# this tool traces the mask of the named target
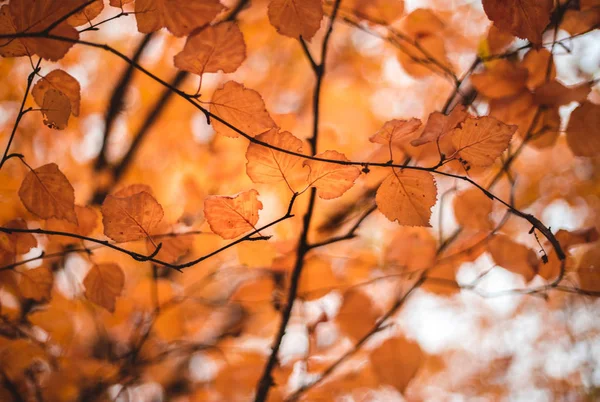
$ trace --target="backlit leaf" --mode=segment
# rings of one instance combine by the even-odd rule
[[[460,106],[455,107],[449,115],[445,115],[439,112],[435,112],[431,113],[421,134],[418,138],[411,141],[411,145],[416,146],[420,146],[432,142],[439,141],[461,123],[469,116],[464,107],[459,105]]]
[[[154,197],[145,191],[143,191],[127,197],[117,197],[113,195],[108,195],[102,205],[101,210],[103,218],[104,234],[117,242],[123,242],[137,240],[149,236],[157,225],[162,220],[164,213],[161,206]]]
[[[96,0],[90,4],[80,11],[69,17],[67,21],[71,26],[77,27],[83,25],[88,24],[101,13],[104,8],[104,0]]]
[[[52,272],[46,267],[42,266],[43,267],[20,271],[19,278],[19,287],[23,296],[37,301],[48,300],[50,299],[54,280]]]
[[[74,116],[78,116],[80,108],[80,84],[75,78],[63,70],[59,69],[52,71],[35,84],[32,90],[32,94],[37,104],[42,108],[44,104],[44,98],[48,91],[52,89],[59,91],[69,99],[71,107],[71,111]]]
[[[408,140],[412,138],[412,134],[421,126],[421,122],[419,119],[413,118],[409,120],[400,120],[396,119],[386,122],[382,128],[375,134],[369,138],[369,142],[385,145],[390,149],[390,156],[392,156],[392,146],[402,146],[408,144]]]
[[[527,39],[538,46],[542,41],[542,33],[550,21],[550,14],[553,7],[553,0],[483,0],[483,6],[486,14],[494,23],[497,27],[523,39]]]
[[[114,312],[115,306],[116,298],[121,295],[124,286],[125,278],[123,271],[117,264],[111,263],[95,264],[89,271],[83,281],[85,288],[85,295],[87,299],[111,312]]]
[[[262,203],[257,198],[259,194],[256,190],[249,190],[234,197],[224,196],[210,196],[205,200],[204,207],[204,212],[206,219],[210,226],[212,231],[225,239],[231,239],[249,231],[254,229],[259,217],[259,212],[263,207]]]
[[[515,242],[509,237],[505,235],[496,235],[488,242],[488,249],[494,260],[498,265],[514,273],[522,275],[528,281],[533,279],[537,272],[538,260],[535,251],[521,244]]]
[[[492,200],[481,191],[475,188],[471,188],[458,194],[454,200],[454,212],[457,222],[463,227],[475,230],[491,230],[493,225],[489,215],[492,211]]]
[[[303,164],[310,167],[310,173],[308,179],[309,183],[317,188],[318,196],[324,199],[333,199],[341,196],[354,185],[355,180],[360,176],[360,170],[355,166],[350,166],[312,160],[306,160]],[[326,151],[315,156],[317,157],[332,160],[349,161],[344,155],[336,151]]]
[[[77,225],[77,218],[75,213],[74,194],[74,190],[68,180],[55,163],[51,163],[28,172],[23,181],[19,190],[19,196],[24,206],[32,213],[43,219],[55,218],[60,219],[64,219]]]
[[[268,16],[271,23],[277,30],[281,34],[289,37],[296,38],[301,37],[306,40],[310,40],[319,28],[323,14],[322,0],[271,0],[268,9]]]
[[[403,337],[395,337],[387,340],[382,344],[371,352],[370,358],[374,369],[381,382],[395,387],[399,392],[403,393],[421,366],[425,356],[418,344]]]
[[[61,130],[65,129],[67,127],[69,118],[71,113],[71,102],[67,96],[60,91],[54,89],[50,89],[44,93],[42,108],[42,113],[44,117],[44,123],[50,128]]]
[[[380,315],[369,296],[358,290],[352,289],[345,292],[343,303],[336,317],[336,321],[342,331],[354,341],[358,341],[372,329]]]

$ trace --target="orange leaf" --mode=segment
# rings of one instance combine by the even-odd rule
[[[578,156],[593,157],[600,154],[600,133],[597,128],[600,127],[600,106],[589,102],[585,102],[575,109],[571,114],[568,125],[566,135],[568,144],[574,155]]]
[[[10,240],[12,252],[18,255],[20,254],[24,254],[30,251],[30,249],[37,246],[37,241],[35,237],[30,233],[19,233],[15,232],[7,235]],[[6,228],[27,229],[27,223],[22,219],[18,218],[10,221],[3,225]]]
[[[323,199],[333,199],[341,196],[354,185],[355,180],[360,176],[360,170],[356,167],[312,160],[306,160],[302,165],[309,166],[310,172],[308,180],[311,185],[317,188],[319,197]],[[317,157],[332,160],[349,161],[343,154],[336,151],[326,151],[315,156]]]
[[[174,57],[174,63],[177,68],[199,75],[206,73],[217,72],[221,70],[226,73],[232,73],[240,66],[246,57],[246,47],[242,33],[236,23],[232,22],[224,22],[214,26],[209,26],[189,36],[183,50]]]
[[[471,188],[458,194],[454,200],[454,212],[457,222],[463,227],[475,230],[492,230],[492,224],[489,215],[492,211],[492,200],[481,191],[475,188]]]
[[[553,6],[553,0],[483,0],[483,5],[485,12],[490,20],[492,20],[497,27],[521,38],[530,40],[534,45],[540,45],[542,41],[542,34],[550,20],[550,16]]]
[[[120,8],[129,3],[131,3],[134,1],[132,0],[109,0],[110,7],[111,6]]]
[[[206,24],[213,20],[225,7],[217,0],[204,0],[200,1],[180,0],[135,0],[135,14],[139,32],[146,33],[153,32],[165,27],[174,35],[180,37],[191,33],[193,30]]]
[[[374,306],[370,297],[358,290],[351,289],[344,293],[344,300],[336,317],[336,321],[342,331],[350,337],[354,341],[358,341],[373,328],[380,314]]]
[[[163,210],[161,206],[154,197],[145,191],[143,191],[127,197],[117,197],[113,195],[108,195],[102,205],[101,210],[103,218],[104,234],[117,242],[124,242],[136,240],[149,236],[153,230],[163,218],[164,214]]]
[[[380,380],[385,384],[393,386],[400,392],[404,392],[407,387],[421,366],[424,358],[424,355],[418,344],[403,337],[395,337],[387,340],[377,348],[371,352],[370,358],[374,369]]]
[[[488,248],[493,259],[498,265],[516,274],[520,274],[529,282],[534,278],[537,272],[538,260],[535,251],[534,251],[523,245],[515,242],[505,235],[496,235],[488,242]]]
[[[449,115],[445,115],[439,112],[435,112],[431,113],[423,130],[419,138],[411,141],[411,145],[416,146],[420,146],[432,142],[440,140],[455,128],[469,116],[464,107],[460,105],[455,107]]]
[[[531,90],[545,83],[547,79],[547,71],[552,55],[547,49],[542,48],[540,49],[531,49],[524,55],[521,65],[528,70],[527,87]],[[556,75],[556,68],[555,63],[552,63],[549,78],[552,81]]]
[[[268,9],[268,16],[271,23],[277,30],[282,35],[294,38],[301,37],[306,40],[310,40],[318,30],[323,16],[322,0],[271,0]]]
[[[386,249],[385,260],[387,269],[394,269],[398,271],[414,271],[427,269],[433,266],[436,258],[436,252],[437,246],[436,241],[431,234],[429,229],[420,227],[401,227],[399,232],[393,238]]]
[[[127,186],[120,189],[112,194],[113,196],[121,198],[128,197],[132,196],[141,192],[144,191],[153,196],[154,196],[153,190],[150,186],[143,184],[132,184]]]
[[[489,63],[485,66],[488,67],[483,72],[471,75],[471,80],[474,87],[484,96],[491,99],[503,98],[515,95],[522,91],[526,88],[526,83],[528,75],[527,69],[516,65],[504,59],[500,59]]]
[[[591,90],[590,84],[586,83],[577,86],[567,87],[556,81],[550,81],[543,84],[536,88],[534,94],[534,98],[537,103],[541,105],[558,107],[573,102],[581,103],[585,102]]]
[[[486,167],[491,165],[506,149],[513,135],[517,131],[517,126],[511,125],[507,125],[492,117],[488,116],[478,118],[469,118],[460,126],[453,130],[452,134],[452,141],[461,159],[470,165]]]
[[[69,98],[60,91],[54,89],[50,89],[44,95],[42,107],[42,113],[44,116],[44,124],[53,129],[62,130],[67,127],[69,118],[71,113],[71,104]]]
[[[146,242],[147,250],[149,254],[155,251],[155,244],[161,243],[162,244],[161,248],[155,258],[172,264],[177,262],[181,257],[188,253],[192,247],[193,241],[193,236],[189,235],[179,234],[178,235],[166,237],[160,237],[148,238]]]
[[[447,58],[445,46],[443,37],[433,34],[429,34],[424,36],[413,39],[418,43],[418,47],[411,44],[406,43],[403,48],[397,54],[398,59],[405,71],[412,76],[418,78],[429,76],[436,72],[441,72],[443,67],[452,71],[452,66]],[[434,64],[429,59],[435,60],[440,66]]]
[[[69,17],[67,21],[70,25],[76,27],[87,24],[89,23],[101,13],[104,8],[104,0],[96,0],[87,6],[82,10]]]
[[[25,177],[19,190],[19,195],[22,202],[29,211],[43,219],[55,218],[60,219],[64,219],[77,225],[77,219],[74,207],[74,190],[66,177],[58,168],[57,164],[51,163],[42,166],[29,172]]]
[[[246,88],[241,84],[234,81],[229,81],[216,90],[212,97],[210,112],[224,120],[248,135],[255,136],[277,126],[266,109],[262,98],[259,93],[251,89]],[[236,138],[240,135],[219,121],[212,119],[211,123],[214,129],[219,133],[229,137]]]
[[[71,111],[74,116],[78,116],[80,109],[80,84],[76,79],[63,70],[58,69],[52,71],[36,83],[32,90],[32,94],[35,101],[39,106],[43,107],[45,95],[49,90],[53,89],[59,91],[69,99],[71,107]]]
[[[556,238],[559,242],[563,248],[567,248],[578,245],[583,244],[595,242],[599,239],[599,234],[597,228],[592,226],[587,228],[571,231],[563,229],[559,230],[555,235]]]
[[[421,126],[421,120],[414,118],[407,120],[400,120],[396,119],[386,122],[382,128],[377,133],[370,137],[369,141],[373,143],[377,143],[388,146],[390,150],[390,157],[392,153],[392,145],[397,146],[402,146],[408,144],[408,141],[413,133]]]
[[[88,236],[96,228],[98,216],[96,210],[90,207],[83,207],[75,204],[75,211],[77,218],[77,224],[72,223],[62,220],[55,219],[53,218],[46,221],[45,228],[49,230],[66,232],[78,234],[82,236]],[[62,244],[67,244],[80,241],[77,239],[57,236],[51,240],[60,242]]]
[[[302,158],[269,148],[259,144],[250,143],[247,150],[246,155],[247,162],[246,169],[248,175],[253,182],[258,183],[276,183],[283,180],[294,192],[290,182],[292,171],[301,164]],[[297,152],[302,152],[302,141],[288,132],[278,132],[276,128],[269,131],[256,137],[256,139],[282,149]]]
[[[204,207],[204,211],[206,219],[210,226],[212,231],[225,239],[231,239],[251,230],[254,230],[259,217],[259,211],[264,207],[257,197],[259,194],[255,189],[240,193],[236,197],[220,196],[210,196],[205,200]]]
[[[340,285],[340,281],[333,272],[331,260],[320,257],[312,257],[306,259],[298,285],[298,293],[299,297],[305,300],[315,300],[324,296]]]
[[[430,226],[431,208],[435,205],[437,194],[437,190],[433,176],[428,172],[413,170],[406,170],[394,169],[392,173],[383,181],[376,193],[376,201],[378,209],[391,221],[398,221],[399,225],[418,226]]]
[[[33,269],[25,270],[20,272],[20,278],[19,287],[24,297],[32,299],[37,301],[41,301],[50,299],[54,280],[52,272],[47,267],[40,267]]]
[[[85,288],[85,295],[89,300],[111,312],[114,312],[116,299],[122,292],[124,286],[125,278],[123,271],[117,264],[111,263],[95,264],[89,271],[83,281]]]
[[[391,2],[386,0],[354,0],[350,1],[344,2],[344,6],[351,7],[359,17],[365,16],[368,19],[375,21],[382,21],[386,23],[390,23],[402,16],[404,9],[404,1],[400,0]]]
[[[22,42],[18,39],[0,39],[0,56],[5,57],[19,57],[27,55],[27,50]],[[17,33],[9,8],[9,5],[4,5],[0,7],[0,34],[11,35]]]
[[[586,291],[600,292],[600,267],[598,263],[600,259],[600,248],[596,245],[595,247],[588,249],[582,257],[577,268],[577,273],[579,277],[579,282],[580,288]]]

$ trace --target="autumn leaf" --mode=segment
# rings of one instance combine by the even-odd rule
[[[492,211],[492,200],[481,191],[475,188],[471,188],[458,194],[454,200],[454,212],[457,222],[463,227],[475,230],[491,230],[493,225],[489,216]]]
[[[403,393],[421,366],[424,358],[424,354],[418,344],[403,337],[394,337],[387,340],[382,344],[371,352],[370,358],[374,369],[382,383],[390,385],[396,388],[399,392]]]
[[[189,252],[193,244],[193,236],[182,234],[175,234],[177,235],[164,237],[165,236],[148,238],[146,241],[146,246],[148,254],[152,254],[156,248],[156,244],[161,243],[161,248],[155,258],[172,264],[177,262],[180,258]]]
[[[483,5],[485,12],[489,18],[499,28],[521,38],[530,40],[534,45],[540,45],[542,41],[542,33],[550,21],[550,16],[553,6],[553,0],[483,0]]]
[[[277,126],[269,114],[259,93],[251,89],[245,88],[245,86],[234,81],[228,81],[221,87],[216,90],[212,98],[210,110],[212,113],[248,135],[255,136]],[[218,133],[229,137],[236,138],[239,134],[224,124],[212,118],[211,124]]]
[[[517,126],[507,125],[492,117],[488,116],[478,118],[469,118],[452,132],[452,141],[455,148],[462,161],[466,162],[468,165],[486,167],[492,165],[494,162],[506,149],[513,135],[517,131]]]
[[[145,237],[149,237],[153,230],[160,222],[164,215],[163,209],[153,196],[144,191],[125,197],[119,197],[112,195],[108,195],[102,205],[101,210],[103,221],[105,235],[118,242],[124,242],[138,240]]]
[[[411,141],[411,145],[415,146],[419,146],[436,141],[441,141],[444,137],[461,123],[469,116],[464,107],[459,105],[460,106],[455,107],[449,115],[438,112],[431,113],[421,134],[418,138]]]
[[[369,296],[358,290],[351,289],[344,293],[344,300],[336,317],[336,321],[341,330],[355,342],[359,340],[373,328],[380,315]]]
[[[50,299],[54,280],[52,272],[46,267],[42,266],[42,267],[21,271],[20,274],[19,287],[23,296],[37,301],[48,300]]]
[[[165,27],[174,35],[180,37],[189,34],[195,29],[204,25],[212,21],[225,7],[217,0],[204,0],[200,1],[180,0],[135,0],[135,15],[139,32],[146,33],[153,32]]]
[[[353,186],[355,181],[361,173],[357,167],[313,160],[307,160],[302,164],[310,168],[308,180],[311,186],[316,187],[319,197],[323,199],[333,199],[341,196],[349,189]],[[318,158],[343,161],[349,161],[343,154],[336,151],[326,151],[315,156]]]
[[[353,9],[358,16],[364,16],[373,21],[381,21],[389,23],[401,17],[404,11],[404,1],[400,0],[391,2],[386,0],[353,0],[349,1],[345,1],[343,6],[347,6]]]
[[[376,201],[378,209],[391,221],[397,221],[400,225],[415,226],[430,226],[431,208],[435,205],[437,196],[437,190],[434,179],[431,173],[417,170],[397,169],[393,169],[393,171],[382,183],[376,193]]]
[[[600,132],[597,130],[600,125],[600,106],[589,102],[584,102],[571,113],[567,129],[567,142],[574,155],[586,157],[593,157],[600,154]]]
[[[539,87],[535,88],[534,95],[535,100],[538,104],[547,106],[556,107],[568,104],[572,102],[576,102],[581,103],[585,102],[591,91],[591,87],[586,83],[570,87],[566,87],[557,81],[550,81],[542,84]]]
[[[243,36],[237,24],[233,22],[224,22],[217,25],[207,27],[189,36],[183,50],[174,57],[174,63],[177,68],[199,75],[206,73],[217,72],[221,70],[226,73],[232,73],[239,67],[246,57],[246,48]]]
[[[116,298],[121,295],[125,281],[125,277],[123,272],[119,265],[112,263],[103,263],[101,264],[95,264],[89,271],[83,281],[85,288],[85,295],[87,299],[111,312],[114,312],[115,306]]]
[[[413,118],[409,120],[400,120],[396,119],[388,121],[384,125],[379,131],[369,138],[370,142],[388,146],[390,154],[390,159],[392,159],[392,146],[397,146],[401,147],[408,144],[408,140],[413,136],[411,135],[421,126],[421,122],[419,119]]]
[[[55,219],[57,218],[48,219],[45,224],[46,230],[58,231],[77,234],[83,236],[87,236],[91,234],[96,227],[98,216],[96,210],[90,207],[86,207],[75,205],[75,213],[77,217],[77,224],[63,220]],[[79,241],[80,240],[67,237],[57,237],[52,240],[63,244],[67,244]]]
[[[435,262],[437,249],[436,245],[436,241],[431,234],[429,229],[421,227],[401,227],[398,233],[392,239],[386,249],[385,258],[385,264],[384,268],[397,271],[404,272],[418,271],[431,268]]]
[[[104,0],[95,0],[90,4],[80,11],[70,16],[67,21],[71,26],[76,27],[87,24],[90,24],[92,20],[99,16],[104,8]]]
[[[71,104],[69,98],[60,91],[53,89],[49,89],[44,95],[41,113],[44,115],[44,124],[53,129],[61,130],[66,129],[71,112]]]
[[[33,248],[37,246],[37,241],[35,237],[30,233],[22,233],[14,232],[9,234],[6,234],[10,244],[7,250],[14,254],[20,255],[29,252]],[[2,226],[6,228],[23,229],[27,229],[27,223],[22,219],[18,218],[10,221]]]
[[[516,95],[525,89],[528,75],[528,70],[522,67],[515,65],[507,60],[503,59],[499,59],[487,64],[486,68],[483,72],[471,75],[471,81],[474,87],[483,95],[488,98],[493,99],[502,98]]]
[[[257,198],[259,194],[256,190],[250,190],[241,193],[234,197],[222,196],[210,196],[205,200],[204,207],[204,212],[206,219],[210,226],[212,231],[225,239],[231,239],[249,231],[254,230],[259,217],[259,212],[263,207],[262,203]]]
[[[538,49],[531,49],[524,55],[521,65],[528,71],[527,82],[527,87],[532,90],[543,84],[548,80],[554,80],[556,73],[556,66],[554,62],[551,62],[552,58],[552,54],[547,49],[542,48]],[[547,74],[548,66],[551,65],[550,74]]]
[[[28,50],[19,39],[0,39],[0,56],[5,57],[20,57],[28,54]],[[8,3],[0,7],[0,35],[14,35],[17,31],[10,12]]]
[[[55,90],[60,92],[70,100],[70,110],[74,116],[79,116],[80,106],[80,84],[75,78],[63,70],[58,69],[52,71],[44,77],[39,80],[34,86],[32,90],[32,94],[35,101],[40,107],[44,107],[45,97],[49,90]]]
[[[500,266],[516,274],[522,275],[528,282],[532,280],[537,273],[538,261],[535,251],[521,244],[515,242],[509,237],[505,235],[495,235],[488,243],[488,249],[495,262]]]
[[[58,219],[64,219],[77,225],[77,218],[75,213],[74,204],[75,197],[73,188],[64,174],[60,171],[55,163],[50,163],[28,172],[23,181],[19,190],[19,196],[24,206],[32,213],[43,219],[57,218]]]
[[[268,14],[269,20],[279,33],[288,37],[297,38],[301,37],[306,40],[310,40],[318,30],[323,16],[322,0],[271,0],[268,7]]]
[[[254,143],[250,143],[247,150],[246,155],[247,162],[246,171],[251,180],[256,183],[276,183],[281,181],[285,181],[289,188],[294,191],[291,180],[292,173],[296,168],[301,166],[302,158],[298,156],[292,155]],[[278,132],[275,128],[265,133],[257,136],[256,139],[263,142],[278,148],[300,153],[302,152],[302,141],[288,132]]]

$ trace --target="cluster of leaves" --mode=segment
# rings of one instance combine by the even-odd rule
[[[0,50],[3,71],[27,69],[26,88],[19,87],[20,107],[3,138],[6,144],[0,164],[3,191],[0,240],[0,400],[68,401],[118,398],[152,381],[160,384],[167,398],[188,394],[194,400],[328,400],[356,389],[386,385],[403,394],[430,369],[433,358],[393,323],[406,300],[419,289],[450,297],[461,290],[477,292],[488,270],[468,285],[455,280],[460,268],[487,253],[496,265],[518,276],[525,286],[508,292],[538,295],[600,295],[597,232],[592,222],[599,211],[590,200],[589,219],[576,230],[553,231],[536,216],[560,194],[536,193],[545,174],[559,175],[554,155],[585,161],[596,174],[600,144],[598,96],[593,79],[570,86],[557,81],[555,54],[568,43],[595,30],[600,22],[600,3],[596,0],[483,0],[483,9],[493,24],[484,38],[461,34],[448,15],[425,8],[406,13],[402,0],[300,0],[240,1],[228,8],[218,0],[110,0],[106,8],[103,0],[12,0],[0,6]],[[349,108],[361,96],[323,83],[369,61],[333,36],[348,37],[359,32],[380,38],[398,54],[396,60],[407,75],[450,93],[434,99],[418,117],[385,120],[371,114],[363,125],[354,114],[367,113]],[[88,51],[100,52],[104,64],[122,60],[125,70],[106,109],[102,148],[90,160],[80,164],[66,151],[76,140],[82,117],[101,110],[102,99],[68,67],[84,62]],[[309,70],[278,72],[305,97],[293,116],[269,112],[271,79],[255,80],[262,51]],[[116,142],[113,125],[123,110],[135,74],[143,100],[156,101],[140,124],[140,131],[128,142]],[[132,58],[118,46],[88,39],[110,28],[132,16],[144,38]],[[145,48],[164,27],[166,47],[179,50],[155,69],[178,69],[170,82],[141,61]],[[215,132],[207,143],[187,146],[181,138],[180,121],[190,121],[190,113],[197,113],[204,128]],[[305,355],[290,358],[284,348],[298,322],[309,340]],[[154,125],[163,133],[149,157],[136,156],[146,132]],[[453,192],[452,212],[457,228],[449,235],[443,228],[445,196]],[[193,355],[214,366],[208,380],[189,373]],[[394,292],[373,298],[364,290],[383,280],[394,282]],[[533,149],[544,153],[548,166],[528,167],[526,154]],[[597,184],[575,188],[569,196],[591,198],[598,195]],[[468,69],[460,69],[451,54],[466,53],[475,59]],[[195,93],[178,88],[189,73],[196,77]],[[298,311],[318,300],[324,302],[313,318]],[[172,96],[181,103],[163,119],[158,118]],[[337,250],[348,256],[340,270],[329,252]],[[247,346],[256,337],[270,345],[266,352]],[[352,130],[345,139],[327,132],[325,121],[336,131]],[[575,105],[567,125],[561,115],[566,105]],[[340,305],[332,311],[328,296],[341,294]],[[371,242],[379,229],[387,240],[375,247]],[[366,368],[343,364],[351,359],[366,361]],[[154,84],[166,91],[160,97],[146,88]],[[333,100],[341,110],[342,118],[326,106]],[[111,140],[122,158],[110,158]],[[523,188],[518,174],[529,178],[529,189]],[[41,112],[41,123],[27,117],[32,112]],[[314,375],[298,381],[297,369]],[[106,78],[96,77],[98,90],[106,86]],[[440,223],[433,222],[432,211],[438,211]],[[558,40],[559,29],[571,36]]]

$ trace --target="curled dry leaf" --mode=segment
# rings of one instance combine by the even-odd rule
[[[246,169],[248,175],[253,182],[258,183],[276,183],[284,180],[293,192],[291,181],[293,171],[302,166],[302,158],[298,156],[292,155],[272,149],[260,144],[250,143],[247,150],[246,155],[247,162]],[[278,132],[276,128],[269,131],[256,137],[256,139],[281,149],[297,152],[302,152],[302,141],[288,132]]]
[[[505,59],[500,59],[486,64],[486,68],[483,72],[471,75],[471,81],[474,87],[484,96],[491,99],[503,98],[516,95],[525,89],[528,75],[528,71],[525,67],[518,66]]]
[[[376,201],[378,209],[391,221],[398,221],[399,225],[416,226],[431,226],[429,222],[431,215],[431,208],[435,205],[437,196],[437,190],[433,176],[428,172],[415,170],[399,169],[393,169],[393,171],[382,183],[376,193]]]
[[[162,219],[164,215],[163,209],[153,196],[145,191],[143,191],[127,197],[117,197],[113,195],[108,195],[102,205],[101,210],[103,218],[104,234],[110,238],[118,242],[134,241],[149,236]]]
[[[535,251],[521,244],[515,242],[509,237],[505,235],[495,235],[488,243],[488,249],[496,264],[516,274],[522,275],[528,282],[534,278],[537,272],[538,260]]]
[[[310,185],[316,187],[319,197],[323,199],[333,199],[341,196],[354,185],[355,180],[360,176],[360,170],[355,166],[344,165],[312,160],[307,160],[302,164],[310,168],[308,179]],[[333,160],[348,161],[344,154],[329,150],[315,156],[316,157]]]
[[[399,392],[403,393],[421,366],[424,358],[424,354],[418,344],[403,337],[394,337],[389,339],[372,351],[370,357],[372,365],[380,381],[396,388]]]
[[[56,90],[60,92],[68,98],[71,106],[70,110],[74,116],[78,116],[80,109],[80,84],[75,78],[63,70],[58,69],[51,72],[37,82],[32,89],[32,94],[35,101],[42,108],[45,100],[45,96],[49,90]]]
[[[209,26],[189,36],[183,50],[174,57],[174,63],[177,68],[199,75],[206,73],[217,72],[221,70],[226,73],[233,73],[242,63],[246,57],[246,47],[242,33],[235,22],[224,22],[213,26]]]
[[[60,91],[53,89],[49,89],[44,95],[42,107],[42,113],[44,117],[44,124],[53,129],[62,130],[67,127],[69,118],[71,113],[71,104],[69,98]]]
[[[600,106],[589,102],[584,102],[571,113],[567,129],[567,142],[574,155],[586,157],[593,157],[600,154],[600,132],[597,127],[600,127]]]
[[[243,84],[240,84],[234,81],[229,81],[221,87],[217,89],[213,95],[210,108],[211,113],[217,116],[243,132],[250,136],[255,136],[276,127],[275,123],[267,111],[263,100],[259,93],[251,89],[245,88]],[[212,126],[218,133],[230,137],[236,138],[240,135],[229,127],[213,118],[211,122]]]
[[[344,293],[344,300],[336,317],[336,321],[342,331],[351,338],[355,342],[359,340],[369,332],[374,326],[380,314],[375,307],[370,297],[361,291],[355,289],[351,289]]]
[[[458,194],[454,200],[454,212],[457,222],[463,227],[475,230],[492,230],[493,224],[489,216],[492,211],[492,200],[481,191],[475,188],[471,188]]]
[[[146,33],[153,32],[165,27],[174,35],[180,37],[189,34],[195,29],[211,22],[225,7],[217,0],[135,0],[135,15],[139,32]]]
[[[52,272],[46,267],[42,265],[42,267],[21,271],[19,273],[19,287],[23,296],[37,301],[48,300],[51,298],[51,293],[54,281]]]
[[[306,40],[310,40],[318,30],[323,16],[322,0],[271,0],[268,7],[268,16],[271,23],[277,30],[282,35],[294,38],[301,37]]]
[[[205,200],[204,207],[204,212],[206,219],[210,226],[212,231],[225,239],[231,239],[249,231],[254,230],[259,217],[259,212],[263,207],[262,203],[257,198],[259,194],[255,189],[240,193],[236,197],[222,196],[210,196]]]
[[[115,309],[116,298],[121,295],[125,281],[125,277],[123,272],[119,265],[112,263],[103,263],[101,264],[95,264],[89,271],[83,281],[85,288],[85,295],[87,299],[113,313]]]
[[[542,42],[542,34],[546,27],[550,21],[550,16],[553,6],[553,0],[483,0],[483,4],[484,10],[490,20],[499,28],[521,38],[530,40],[534,44],[539,46]]]
[[[74,190],[67,178],[58,168],[57,164],[51,163],[30,171],[25,177],[19,190],[19,196],[24,206],[32,213],[43,219],[48,219],[52,218],[63,219],[73,223],[77,225],[77,220],[74,201],[75,199]]]
[[[492,165],[497,158],[506,150],[513,135],[517,131],[517,126],[511,125],[507,125],[492,117],[488,116],[478,118],[469,118],[451,133],[453,144],[461,160],[467,163],[468,165],[486,167]]]

